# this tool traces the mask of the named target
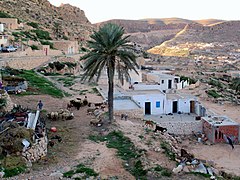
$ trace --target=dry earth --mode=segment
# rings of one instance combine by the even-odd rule
[[[53,179],[59,179],[56,177],[52,177],[51,174],[57,172],[65,172],[70,170],[74,166],[81,163],[92,168],[100,174],[101,178],[106,179],[116,178],[130,180],[135,178],[127,171],[123,167],[124,162],[120,158],[116,156],[116,150],[107,148],[105,143],[95,143],[87,138],[92,134],[101,135],[102,132],[106,133],[114,129],[120,130],[140,149],[144,149],[147,151],[145,156],[141,157],[145,167],[153,167],[158,164],[171,170],[176,167],[176,163],[170,160],[164,155],[163,150],[155,151],[155,149],[160,147],[160,138],[152,132],[147,132],[143,126],[143,122],[135,119],[129,119],[126,121],[120,120],[120,118],[116,116],[116,121],[111,125],[105,125],[101,127],[94,127],[89,125],[90,118],[92,117],[86,114],[87,106],[78,110],[72,110],[75,116],[73,120],[63,121],[51,121],[47,120],[47,128],[54,126],[59,130],[55,133],[61,136],[63,140],[61,143],[56,142],[54,146],[49,148],[49,152],[47,157],[38,163],[34,165],[32,170],[28,173],[23,174],[13,178],[17,180],[22,179],[40,180]],[[197,157],[201,159],[212,160],[216,163],[216,167],[226,171],[240,175],[239,171],[240,161],[236,158],[240,152],[240,146],[236,145],[234,150],[231,150],[230,146],[226,144],[209,145],[205,145],[195,142],[184,141],[180,146],[182,146]],[[76,91],[73,97],[68,97],[61,99],[57,99],[46,95],[24,96],[11,96],[13,102],[36,110],[37,101],[41,99],[44,104],[44,109],[48,111],[55,111],[66,107],[67,102],[75,97],[82,97],[85,95],[79,96]],[[204,179],[202,177],[180,174],[169,179]],[[98,102],[102,100],[101,97],[94,94],[88,93],[87,96],[90,102]],[[240,112],[236,108],[226,105],[221,105],[229,115],[234,114],[233,112]],[[209,107],[217,108],[210,103],[206,102]],[[49,138],[55,135],[49,132]],[[77,88],[77,84],[73,87]],[[163,179],[168,179],[164,177]]]

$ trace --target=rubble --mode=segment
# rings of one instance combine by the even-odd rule
[[[12,157],[16,157],[14,156],[20,157],[24,159],[24,163],[26,167],[31,167],[33,162],[38,160],[47,155],[47,147],[48,141],[46,133],[45,124],[43,119],[39,117],[40,111],[35,113],[35,114],[26,109],[22,108],[21,106],[15,105],[13,109],[9,112],[2,114],[0,125],[0,152],[5,158]],[[34,120],[34,127],[29,125],[33,123],[32,120]],[[32,114],[34,118],[30,118]]]

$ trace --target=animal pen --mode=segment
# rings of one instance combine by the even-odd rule
[[[239,124],[231,119],[225,116],[210,116],[206,117],[202,117],[203,131],[208,139],[210,141],[213,143],[221,143],[226,142],[226,137],[229,137],[234,143],[238,143],[239,141]]]

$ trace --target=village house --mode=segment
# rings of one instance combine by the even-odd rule
[[[168,74],[162,73],[160,70],[159,72],[155,71],[156,72],[142,73],[144,74],[139,73],[141,74],[140,78],[145,79],[145,82],[139,81],[132,81],[131,88],[134,90],[142,90],[153,89],[157,89],[163,92],[164,93],[172,93],[176,92],[177,89],[182,89],[190,84],[186,81],[180,81],[180,77]],[[135,76],[134,80],[138,79]]]
[[[77,41],[69,41],[65,40],[67,41],[52,41],[54,48],[55,48],[62,51],[63,53],[68,54],[77,54],[79,51],[79,46]]]
[[[4,34],[0,34],[0,45],[4,45],[8,44],[8,38],[9,36]]]
[[[4,24],[5,28],[10,30],[14,30],[19,28],[18,20],[15,18],[0,18],[0,24]]]
[[[203,132],[209,140],[213,143],[226,143],[227,141],[226,137],[229,137],[234,143],[238,143],[239,141],[239,124],[231,119],[225,116],[206,116],[201,118],[203,123]]]

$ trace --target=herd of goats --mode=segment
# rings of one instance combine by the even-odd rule
[[[75,100],[70,100],[68,104],[67,105],[67,109],[61,109],[58,111],[53,112],[49,112],[47,115],[47,118],[53,120],[70,120],[74,118],[74,115],[72,111],[74,107],[74,109],[79,110],[81,107],[88,106],[87,113],[89,115],[95,115],[95,118],[91,119],[90,124],[93,125],[99,126],[102,125],[102,121],[103,117],[104,109],[106,107],[107,103],[105,102],[96,103],[92,103],[88,102],[86,95],[85,97],[82,101],[80,98],[73,99]]]
[[[86,95],[85,97],[82,101],[80,98],[76,98],[75,100],[70,100],[68,104],[67,105],[67,109],[60,109],[59,111],[55,112],[51,112],[47,114],[47,118],[53,120],[70,120],[74,118],[74,116],[72,112],[70,111],[74,108],[78,110],[82,107],[87,106],[88,106],[87,113],[89,115],[94,115],[94,116],[90,121],[90,125],[99,126],[101,126],[103,123],[104,116],[105,112],[104,110],[107,104],[107,102],[93,103],[88,102]],[[167,131],[167,129],[158,125],[154,122],[150,120],[146,120],[148,121],[145,121],[144,126],[146,126],[154,128],[154,132],[155,132],[159,131],[163,133]],[[123,120],[123,119],[127,120],[128,116],[127,114],[121,114],[121,120]]]

